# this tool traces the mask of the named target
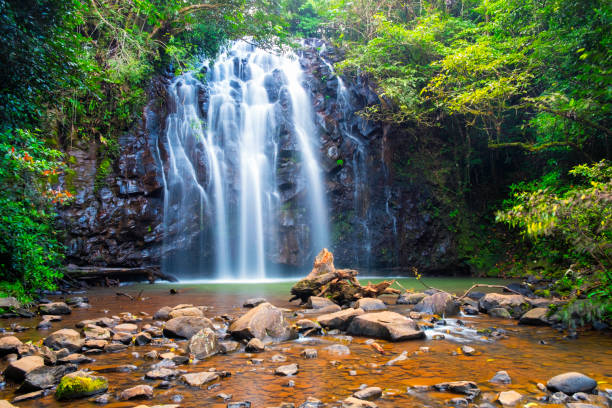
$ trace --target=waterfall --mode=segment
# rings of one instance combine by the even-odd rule
[[[188,278],[263,279],[270,276],[274,254],[279,249],[281,211],[292,199],[306,219],[307,238],[301,244],[309,247],[308,254],[312,256],[329,243],[327,212],[324,187],[318,161],[319,140],[313,120],[312,102],[303,84],[303,73],[296,54],[275,55],[239,40],[221,54],[211,66],[198,73],[190,72],[175,78],[168,88],[172,109],[166,121],[167,163],[164,180],[165,190],[164,225],[166,229],[165,254],[172,254],[172,249],[190,247],[189,251],[175,251],[173,255],[168,255],[163,267],[181,276],[186,263],[195,266]],[[282,186],[277,177],[281,167],[295,169],[298,175],[288,184],[284,179]],[[281,142],[297,151],[297,159],[282,149]],[[304,192],[287,198],[283,189],[291,188]]]

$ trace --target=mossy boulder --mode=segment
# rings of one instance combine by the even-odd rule
[[[79,371],[65,375],[62,379],[56,389],[55,396],[57,400],[69,400],[87,397],[101,393],[102,393],[108,390],[108,381],[105,377],[92,375],[83,371]]]

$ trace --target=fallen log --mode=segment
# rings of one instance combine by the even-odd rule
[[[299,300],[303,303],[307,302],[310,296],[323,296],[328,298],[338,304],[348,304],[363,297],[375,297],[385,294],[399,294],[398,290],[390,288],[394,281],[385,281],[374,285],[370,283],[366,286],[362,286],[356,278],[358,271],[351,269],[336,269],[333,263],[333,254],[325,248],[315,258],[313,269],[307,277],[297,282],[291,289],[292,298],[289,301]]]
[[[153,266],[144,267],[124,268],[106,267],[88,266],[80,267],[71,265],[66,268],[65,275],[71,278],[83,281],[88,281],[92,280],[99,281],[115,280],[126,281],[141,281],[148,280],[151,284],[158,280],[164,280],[172,282],[178,282],[177,278],[171,275],[163,273],[159,267]]]

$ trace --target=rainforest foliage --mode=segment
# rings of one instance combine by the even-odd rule
[[[74,144],[89,143],[96,145],[101,183],[118,153],[118,135],[132,127],[142,111],[150,78],[157,73],[187,69],[203,55],[212,56],[228,40],[248,36],[251,41],[266,45],[285,42],[297,37],[320,37],[340,48],[346,57],[335,66],[346,77],[364,76],[375,86],[381,102],[360,114],[387,123],[397,129],[417,128],[446,137],[448,149],[458,153],[453,160],[461,182],[455,194],[462,202],[474,202],[486,192],[487,204],[471,211],[492,216],[524,239],[526,261],[520,264],[519,273],[539,273],[558,281],[563,294],[609,299],[611,259],[610,235],[611,179],[610,154],[612,131],[612,11],[607,0],[221,0],[0,0],[0,77],[0,161],[0,268],[6,281],[2,290],[23,295],[37,288],[51,289],[62,268],[62,241],[53,225],[54,210],[78,194],[70,184],[70,149]],[[449,212],[461,228],[459,209]],[[528,266],[535,260],[537,271]]]

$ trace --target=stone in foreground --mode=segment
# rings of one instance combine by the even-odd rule
[[[275,373],[276,375],[285,376],[290,376],[294,375],[298,373],[298,365],[294,363],[292,364],[280,366],[276,368]]]
[[[12,380],[16,382],[22,382],[27,374],[35,370],[36,369],[44,366],[44,361],[42,357],[33,355],[21,358],[10,363],[4,372],[5,377]]]
[[[119,399],[123,401],[138,399],[151,399],[153,396],[153,388],[148,385],[138,385],[127,389],[121,392]]]
[[[361,336],[372,337],[393,341],[401,341],[415,339],[419,339],[425,337],[425,333],[419,330],[415,322],[411,319],[397,313],[396,312],[384,312],[365,314],[355,317],[350,324],[348,328],[348,333]]]
[[[193,355],[196,359],[201,360],[218,353],[219,347],[217,336],[211,328],[206,328],[201,330],[193,336],[192,336],[187,345],[187,352]]]
[[[62,329],[53,333],[44,340],[43,344],[48,347],[55,350],[59,350],[63,348],[67,349],[71,352],[75,352],[80,351],[84,343],[84,339],[81,339],[80,334],[76,331],[72,329]]]
[[[197,373],[193,373],[185,374],[180,377],[181,380],[191,386],[195,387],[199,387],[205,384],[219,379],[219,375],[214,372],[201,372]]]
[[[597,382],[593,379],[581,373],[575,372],[566,372],[568,373],[561,374],[549,379],[546,385],[549,390],[553,392],[561,391],[566,394],[571,395],[578,392],[591,393],[597,386]]]
[[[163,329],[163,334],[168,337],[189,339],[199,332],[200,330],[208,328],[213,330],[213,325],[211,321],[204,317],[184,316],[171,319],[172,320],[167,321]]]
[[[514,390],[509,390],[511,391],[506,391],[502,392],[498,395],[497,400],[501,405],[505,407],[508,406],[513,406],[517,405],[520,400],[522,399],[522,395]]]
[[[233,337],[239,340],[249,340],[253,338],[257,338],[263,340],[270,337],[278,341],[284,341],[295,337],[295,333],[291,328],[290,324],[285,318],[282,310],[269,303],[262,303],[249,311],[231,324],[228,331]]]
[[[414,307],[414,311],[441,316],[453,316],[458,314],[460,309],[459,303],[453,299],[451,295],[445,292],[439,292],[424,298]]]
[[[62,379],[56,389],[55,395],[58,400],[69,400],[87,397],[105,392],[108,388],[108,382],[106,378],[101,376],[95,376],[83,371],[79,371],[65,375]]]
[[[346,330],[351,322],[355,317],[363,314],[365,312],[361,309],[357,309],[350,308],[336,312],[322,315],[317,318],[317,322],[322,326],[327,328],[332,329]]]

